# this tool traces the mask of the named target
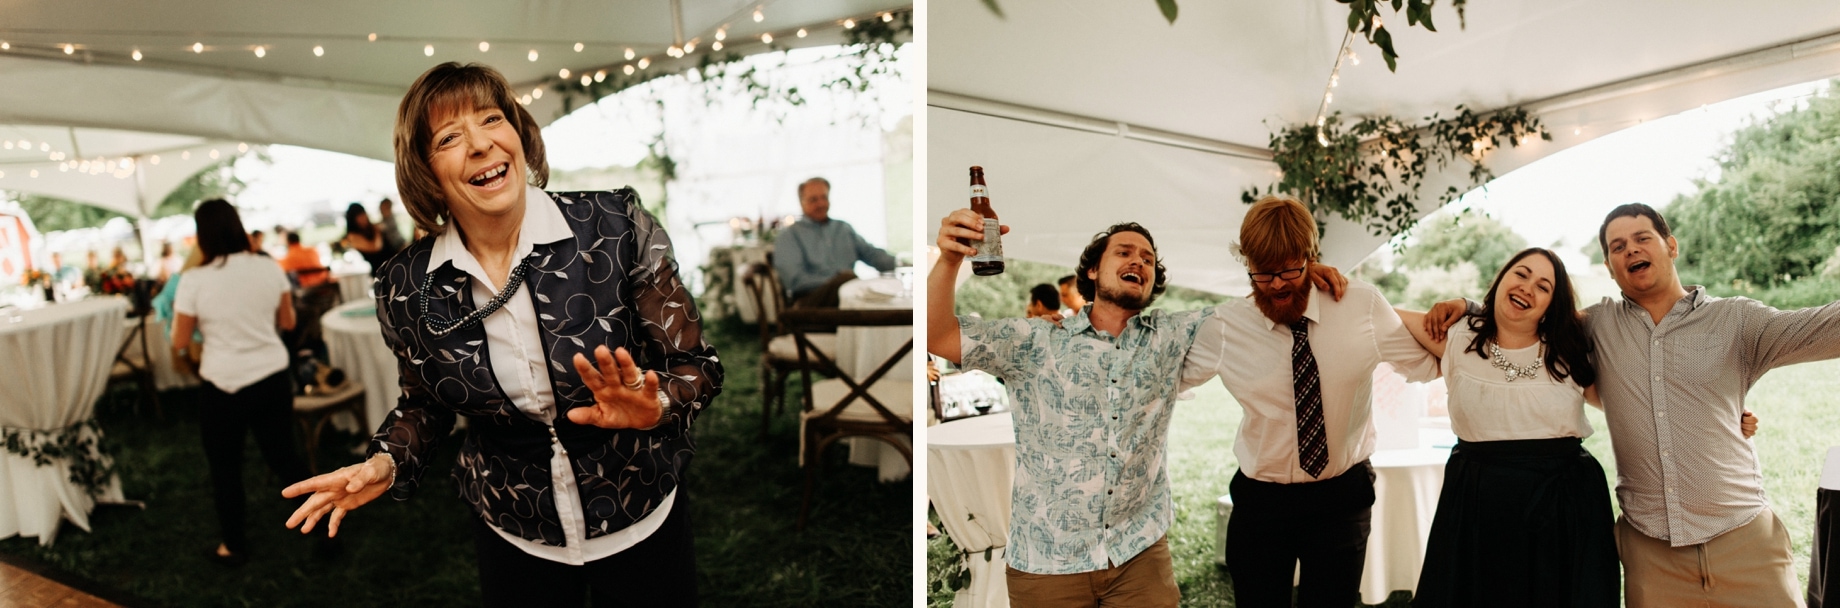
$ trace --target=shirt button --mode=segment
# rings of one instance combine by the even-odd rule
[[[1661,343],[1661,341],[1657,339],[1657,340],[1654,341],[1654,345],[1658,347]]]
[[[1668,450],[1663,450],[1661,453],[1662,456],[1666,457],[1670,456],[1670,451]]]
[[[1657,413],[1657,417],[1660,418],[1664,418],[1666,417],[1666,413],[1667,412],[1663,411]]]
[[[1113,490],[1109,490],[1109,488],[1106,493],[1108,496],[1113,494]]]
[[[1655,376],[1654,377],[1654,381],[1658,382],[1661,381],[1661,376],[1657,375]]]
[[[1111,452],[1110,457],[1115,458],[1116,458],[1116,453],[1112,453]]]
[[[1105,524],[1103,528],[1109,530],[1110,526],[1109,524]]]
[[[1118,420],[1119,418],[1118,414],[1111,417],[1114,420]]]

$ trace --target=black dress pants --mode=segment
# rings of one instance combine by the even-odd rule
[[[279,478],[284,487],[306,479],[310,473],[300,454],[296,451],[290,423],[293,411],[291,383],[286,370],[282,370],[234,393],[226,393],[208,381],[203,383],[200,394],[200,429],[214,489],[214,500],[223,542],[233,553],[246,554],[248,547],[245,531],[245,495],[243,471],[244,439],[246,433],[253,434],[257,445],[270,470]]]
[[[683,484],[679,485],[671,510],[662,524],[651,536],[621,552],[577,566],[556,562],[530,555],[506,540],[482,519],[474,517],[475,540],[484,605],[490,608],[560,606],[576,608],[584,604],[584,594],[590,592],[594,608],[631,607],[691,607],[697,605],[695,566],[690,519],[691,504]]]
[[[1254,480],[1237,471],[1229,486],[1234,506],[1228,524],[1226,559],[1235,592],[1236,606],[1243,608],[1275,608],[1291,606],[1293,577],[1301,562],[1296,605],[1301,608],[1347,608],[1357,605],[1374,500],[1374,472],[1365,460],[1337,477],[1312,483],[1282,484]]]

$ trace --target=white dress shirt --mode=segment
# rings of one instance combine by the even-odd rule
[[[1476,335],[1466,318],[1450,327],[1441,366],[1449,391],[1449,408],[1452,430],[1461,440],[1472,442],[1570,437],[1587,438],[1594,432],[1583,411],[1583,390],[1569,374],[1564,381],[1556,381],[1544,364],[1535,377],[1506,380],[1505,372],[1467,349]],[[1517,349],[1502,349],[1503,357],[1509,364],[1523,368],[1542,357],[1540,344]]]
[[[1379,362],[1389,362],[1410,381],[1425,382],[1438,376],[1437,360],[1416,342],[1382,295],[1371,285],[1350,279],[1345,295],[1339,303],[1320,291],[1312,289],[1304,316],[1309,325],[1309,343],[1319,370],[1328,463],[1318,478],[1302,470],[1298,457],[1296,405],[1292,380],[1292,329],[1268,319],[1248,298],[1222,303],[1202,326],[1184,364],[1182,387],[1185,391],[1217,375],[1245,411],[1234,446],[1241,472],[1251,479],[1276,483],[1306,483],[1334,478],[1370,457],[1378,438],[1371,417],[1372,375]]]
[[[483,320],[491,369],[501,388],[519,410],[534,420],[552,425],[556,414],[552,385],[541,340],[537,315],[527,289],[522,288],[501,307]],[[530,555],[576,566],[618,553],[646,539],[660,527],[673,507],[675,492],[669,493],[655,511],[624,529],[589,541],[573,468],[561,443],[552,437],[551,479],[557,511],[566,542],[565,546],[548,546],[507,533],[493,523],[492,528],[504,539]],[[534,246],[575,237],[564,218],[547,193],[527,185],[527,204],[512,265],[531,254]],[[431,272],[447,262],[471,276],[470,287],[475,306],[483,306],[497,296],[497,290],[480,263],[466,248],[456,230],[449,229],[436,238],[428,267]]]

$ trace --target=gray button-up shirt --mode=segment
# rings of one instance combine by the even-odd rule
[[[1617,494],[1625,518],[1640,532],[1678,547],[1703,543],[1751,521],[1766,504],[1758,459],[1739,429],[1745,394],[1767,371],[1780,366],[1840,357],[1840,303],[1794,311],[1781,311],[1749,298],[1714,298],[1695,285],[1657,324],[1645,309],[1631,301],[1606,299],[1587,309],[1586,328],[1596,343],[1599,393],[1603,399],[1616,458]]]
[[[897,261],[889,253],[868,243],[846,221],[831,219],[821,224],[802,217],[798,222],[780,231],[775,244],[774,264],[784,286],[790,294],[799,295],[823,285],[835,275],[852,269],[858,259],[883,272],[894,270]]]

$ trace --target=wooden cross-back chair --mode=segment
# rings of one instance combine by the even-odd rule
[[[792,372],[806,369],[806,364],[801,362],[794,339],[786,330],[779,316],[787,307],[785,292],[771,263],[762,262],[748,265],[742,277],[742,282],[757,311],[761,351],[762,413],[761,437],[766,437],[773,412],[784,412],[785,406],[784,397],[786,381]],[[836,337],[834,333],[814,333],[808,334],[813,344],[827,356],[835,352]],[[830,372],[829,367],[816,367],[818,371]]]
[[[804,392],[801,420],[801,464],[806,474],[798,526],[801,531],[806,523],[823,450],[839,439],[847,437],[867,437],[880,440],[896,448],[912,467],[912,422],[913,410],[912,381],[890,380],[884,377],[911,352],[913,344],[911,332],[906,342],[860,381],[837,366],[830,353],[818,348],[810,338],[814,330],[831,328],[912,326],[912,309],[872,310],[797,309],[783,312],[781,318],[796,341],[801,365],[800,377]],[[811,376],[812,369],[830,369],[837,377],[813,383]]]

